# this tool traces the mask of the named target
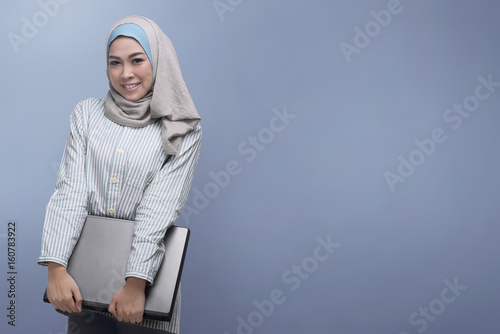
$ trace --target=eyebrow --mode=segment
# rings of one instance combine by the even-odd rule
[[[146,55],[142,52],[137,52],[132,54],[127,58],[132,58],[138,55]],[[120,59],[119,57],[111,55],[110,56],[109,54],[108,59]]]

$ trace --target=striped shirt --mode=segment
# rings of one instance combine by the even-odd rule
[[[164,255],[163,239],[167,228],[174,223],[185,205],[199,157],[202,132],[200,124],[184,136],[176,156],[172,156],[163,167],[167,156],[163,149],[161,141],[161,119],[143,128],[133,128],[117,124],[104,116],[103,99],[90,98],[79,103],[70,116],[70,127],[54,191],[47,205],[41,243],[41,253],[36,263],[47,267],[49,262],[56,262],[66,267],[78,239],[87,215],[105,216],[135,221],[133,241],[125,275],[146,279],[148,287],[154,283],[154,279]],[[180,308],[180,290],[171,322],[167,322],[148,319],[144,319],[139,325],[157,329],[167,330],[174,333],[179,332]],[[98,312],[111,316],[110,312]]]

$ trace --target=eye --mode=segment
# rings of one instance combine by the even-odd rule
[[[134,60],[133,58],[133,62],[136,64],[139,64],[145,61],[144,60],[144,59],[139,58],[135,58]]]
[[[113,61],[109,62],[110,67],[111,66],[114,66],[119,65],[119,62],[117,61]]]

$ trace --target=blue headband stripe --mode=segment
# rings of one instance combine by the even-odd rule
[[[143,29],[139,26],[133,23],[127,23],[119,26],[115,28],[112,32],[109,37],[108,46],[108,56],[109,54],[109,49],[110,45],[117,37],[122,36],[132,37],[132,38],[136,39],[145,51],[150,61],[152,67],[153,69],[153,63],[151,55],[150,47],[148,39]]]

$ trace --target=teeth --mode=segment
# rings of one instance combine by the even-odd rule
[[[127,88],[130,89],[135,87],[139,85],[140,84],[133,84],[131,85],[123,85]]]

